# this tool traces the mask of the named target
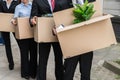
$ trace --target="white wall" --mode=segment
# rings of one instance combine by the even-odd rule
[[[116,15],[120,15],[120,0],[104,0],[103,3],[103,9],[104,13],[108,13]]]

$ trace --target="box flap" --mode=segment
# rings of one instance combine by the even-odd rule
[[[74,8],[70,8],[68,9],[67,9],[53,13],[53,16],[55,23],[56,26],[60,25],[61,23],[65,25],[66,26],[71,25],[72,24],[74,19],[75,19],[73,15],[73,12]]]
[[[58,29],[59,28],[56,29],[57,33],[58,33],[69,30],[77,28],[82,26],[87,25],[98,22],[99,21],[100,21],[113,17],[112,15],[108,14],[106,15],[105,15],[98,17],[93,18],[87,21],[82,22],[77,24],[72,24],[74,25],[67,26],[61,29],[60,28]]]
[[[103,13],[102,7],[103,9],[101,2],[101,0],[95,0],[97,1],[93,2],[94,6],[94,10],[96,10],[96,11],[92,17],[94,17],[101,16]]]

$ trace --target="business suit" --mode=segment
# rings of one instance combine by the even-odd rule
[[[92,62],[93,56],[93,52],[88,52],[90,53],[87,53],[77,56],[65,59],[64,66],[65,71],[64,76],[64,80],[73,80],[74,75],[76,67],[79,61],[79,67],[81,75],[81,80],[90,80],[90,74]]]
[[[5,48],[7,57],[9,64],[9,68],[11,71],[14,67],[14,63],[11,49],[10,35],[10,32],[1,32],[2,34],[2,36],[4,40],[5,44]],[[15,8],[18,3],[18,1],[17,0],[13,0],[11,3],[10,7],[8,9],[7,6],[6,1],[0,0],[0,12],[7,13],[14,13]],[[4,27],[4,26],[3,25],[3,27]]]
[[[62,56],[62,52],[60,46],[58,42],[54,42],[52,43],[39,43],[39,63],[37,76],[37,80],[46,80],[46,71],[48,58],[50,50],[51,44],[53,47],[55,58],[55,72],[56,80],[63,80],[63,65]],[[44,14],[48,13],[52,13],[50,9],[50,7],[48,1],[49,0],[33,0],[31,15],[31,18],[35,16],[38,16],[39,17],[43,15]],[[55,3],[55,7],[53,11],[54,12],[69,8],[70,7],[72,7],[71,0],[56,0]]]
[[[93,56],[93,52],[92,51],[84,54],[69,58],[65,59],[64,66],[64,71],[65,69],[64,76],[64,80],[73,80],[74,75],[77,64],[79,63],[79,67],[81,75],[81,79],[79,80],[90,80],[90,76],[92,63]],[[94,0],[89,0],[89,2],[92,2],[96,0]]]

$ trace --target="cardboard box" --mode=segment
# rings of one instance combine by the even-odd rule
[[[71,9],[67,9],[53,13],[55,23],[56,27],[60,25],[61,24],[65,25],[66,26],[73,24],[74,17],[73,14],[73,9],[75,8],[69,8]],[[102,16],[103,11],[102,8],[101,0],[95,0],[97,1],[93,2],[94,6],[94,10],[96,10],[96,11],[92,17],[93,19],[93,17]]]
[[[52,32],[52,28],[55,27],[54,21],[52,17],[39,17],[37,21],[37,24],[34,28],[34,37],[35,41],[39,43],[42,42],[57,42],[58,41],[56,36],[54,36]]]
[[[62,50],[64,58],[67,58],[78,55],[91,51],[92,51],[103,48],[107,47],[113,44],[116,44],[116,41],[112,26],[110,18],[112,16],[108,15],[103,15],[105,16],[101,16],[94,18],[90,19],[90,20],[80,23],[64,27],[63,29],[57,29],[57,33],[58,39],[60,43]]]
[[[11,20],[13,18],[13,14],[5,13],[0,13],[0,31],[7,32],[14,32],[15,30],[15,26],[12,25]]]
[[[34,32],[33,27],[32,29],[29,23],[29,18],[25,17],[23,18],[17,18],[17,25],[15,29],[15,35],[17,39],[24,39],[33,38],[33,32],[34,34],[33,30]]]
[[[102,8],[101,0],[95,0],[97,1],[93,2],[94,6],[94,10],[96,10],[95,14],[92,17],[92,19],[78,24],[74,24],[73,26],[74,15],[73,17],[73,8],[60,11],[53,13],[53,15],[56,27],[57,27],[61,24],[63,24],[65,27],[62,29],[57,29],[57,33],[58,39],[60,43],[62,50],[64,58],[67,58],[82,54],[86,53],[87,52],[92,51],[106,47],[111,45],[112,44],[116,44],[116,41],[112,27],[110,19],[111,16],[109,15],[102,16],[103,11]]]

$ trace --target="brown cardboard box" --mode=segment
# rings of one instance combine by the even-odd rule
[[[34,28],[34,37],[35,41],[39,43],[42,42],[57,42],[58,41],[56,36],[53,36],[52,29],[54,27],[55,27],[54,21],[52,17],[39,17],[37,21],[37,24]]]
[[[63,24],[65,27],[62,29],[58,28],[57,31],[58,39],[60,43],[63,53],[64,58],[66,58],[82,54],[87,52],[92,51],[106,47],[111,45],[112,44],[116,44],[116,41],[112,27],[110,19],[111,16],[109,15],[102,16],[102,7],[101,0],[96,0],[96,2],[93,2],[94,6],[94,10],[96,10],[95,14],[92,17],[92,19],[81,23],[72,25],[73,23],[74,18],[73,13],[73,8],[64,10],[57,12],[56,11],[53,15],[56,27],[57,27],[61,24]]]
[[[56,27],[60,25],[61,23],[66,26],[73,24],[74,17],[73,14],[73,9],[75,8],[69,8],[71,9],[67,9],[53,13],[55,23]],[[93,17],[101,16],[103,12],[102,11],[102,4],[100,4],[101,2],[100,1],[102,0],[95,0],[97,1],[93,2],[94,6],[94,10],[96,10],[95,15],[94,13]]]
[[[0,31],[7,32],[14,32],[15,30],[15,26],[12,25],[11,20],[13,18],[13,14],[5,13],[0,13]]]
[[[58,39],[60,43],[62,50],[64,58],[68,58],[74,56],[82,54],[87,52],[92,51],[106,47],[107,47],[113,44],[116,44],[116,41],[112,26],[110,19],[111,16],[109,15],[103,15],[105,16],[101,16],[94,18],[93,18],[87,21],[80,23],[64,27],[65,28],[60,29],[56,29],[57,31]]]
[[[34,31],[32,27],[31,29],[29,22],[29,18],[25,17],[23,18],[17,18],[17,25],[15,29],[15,35],[17,39],[24,39],[33,38],[33,31]]]

